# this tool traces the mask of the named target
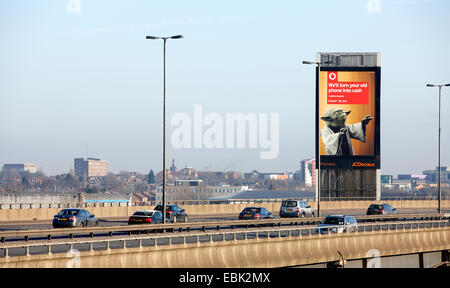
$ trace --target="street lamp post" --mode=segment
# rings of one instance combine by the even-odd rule
[[[438,213],[441,213],[441,174],[440,153],[440,149],[441,143],[440,145],[441,139],[441,93],[442,87],[446,86],[450,86],[450,84],[443,84],[439,85],[433,84],[427,84],[427,87],[439,87],[439,123],[438,144]]]
[[[166,199],[166,43],[167,39],[178,39],[183,38],[183,35],[174,35],[176,36],[164,37],[150,36],[146,36],[146,39],[157,40],[162,39],[164,43],[163,76],[163,173],[162,204],[162,215],[163,213],[162,219],[164,225],[166,222],[166,204],[167,206]]]
[[[320,217],[320,208],[321,186],[321,177],[320,146],[320,128],[316,136],[317,146],[316,146],[318,150],[317,152],[318,156],[316,160],[318,170],[317,177],[316,182],[317,180],[317,197],[318,201],[317,210],[317,217]],[[318,68],[318,79],[317,94],[319,98],[319,100],[317,103],[317,109],[320,114],[320,78],[321,64],[327,64],[332,63],[328,61],[320,62],[303,61],[302,63],[305,64],[316,64]]]

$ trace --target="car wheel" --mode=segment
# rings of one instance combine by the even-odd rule
[[[305,213],[303,211],[301,214],[301,218],[305,218]]]
[[[98,225],[98,221],[95,222],[95,227],[98,227],[99,223]]]
[[[187,223],[188,222],[188,218],[187,214],[184,218],[184,222]]]
[[[313,211],[311,214],[311,217],[315,217],[315,215]]]
[[[173,218],[172,223],[176,223],[177,222],[177,218],[174,214]]]
[[[84,228],[85,225],[84,222],[81,222],[80,225],[81,228]]]

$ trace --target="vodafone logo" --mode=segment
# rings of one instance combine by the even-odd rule
[[[337,76],[335,72],[331,72],[330,74],[329,72],[328,78],[329,76],[329,80],[333,81],[336,80]]]

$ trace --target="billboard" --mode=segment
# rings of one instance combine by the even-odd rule
[[[316,122],[316,130],[320,142],[316,144],[316,156],[320,152],[321,160],[321,168],[380,168],[380,162],[379,152],[380,148],[380,67],[322,67],[320,73],[317,69]]]

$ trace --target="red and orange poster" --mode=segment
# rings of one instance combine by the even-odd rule
[[[375,154],[375,120],[376,116],[375,97],[375,72],[369,71],[321,71],[319,81],[319,127],[320,139],[319,143],[320,155],[349,156],[367,156]]]

